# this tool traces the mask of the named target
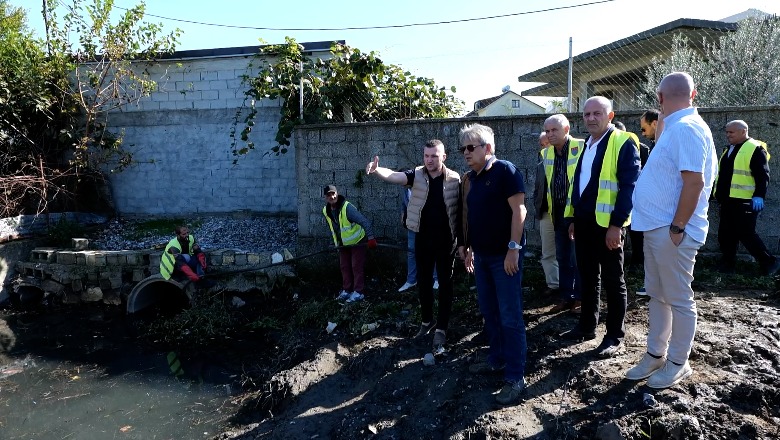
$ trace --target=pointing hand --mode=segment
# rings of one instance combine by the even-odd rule
[[[375,172],[378,167],[378,163],[379,159],[376,155],[373,160],[373,162],[369,162],[366,167],[366,174],[370,174],[374,172]]]

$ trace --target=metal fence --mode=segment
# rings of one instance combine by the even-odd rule
[[[728,22],[681,19],[586,52],[519,77],[519,81],[542,82],[546,84],[523,92],[524,96],[543,96],[562,97],[556,102],[559,110],[566,110],[570,101],[572,105],[571,111],[581,110],[581,105],[588,96],[601,95],[613,100],[616,111],[657,107],[656,88],[663,76],[674,71],[684,71],[692,74],[698,91],[697,105],[705,107],[772,105],[780,102],[780,59],[776,55],[780,50],[780,19],[774,16],[760,18],[747,18],[737,22]]]

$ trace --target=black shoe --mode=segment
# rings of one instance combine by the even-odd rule
[[[595,349],[595,353],[602,358],[609,358],[614,356],[621,350],[623,346],[622,341],[609,338],[605,337],[599,346]]]
[[[560,334],[559,337],[562,339],[570,340],[583,341],[595,339],[596,336],[595,331],[584,332],[578,326],[571,329]]]

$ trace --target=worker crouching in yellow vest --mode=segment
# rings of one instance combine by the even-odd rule
[[[167,280],[171,279],[177,273],[182,274],[192,281],[197,282],[204,276],[207,265],[205,253],[202,252],[200,247],[196,242],[194,236],[189,233],[189,229],[185,226],[177,226],[174,231],[176,236],[168,242],[161,257],[160,266],[160,272],[163,278]]]

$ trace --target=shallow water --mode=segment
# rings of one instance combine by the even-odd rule
[[[215,366],[202,362],[183,361],[185,373],[180,380],[172,374],[168,364],[167,353],[147,352],[142,350],[134,337],[126,335],[124,319],[113,312],[93,311],[80,316],[45,313],[5,317],[17,338],[17,346],[0,361],[0,439],[192,439],[207,438],[217,434],[227,417],[231,391],[230,376]]]

